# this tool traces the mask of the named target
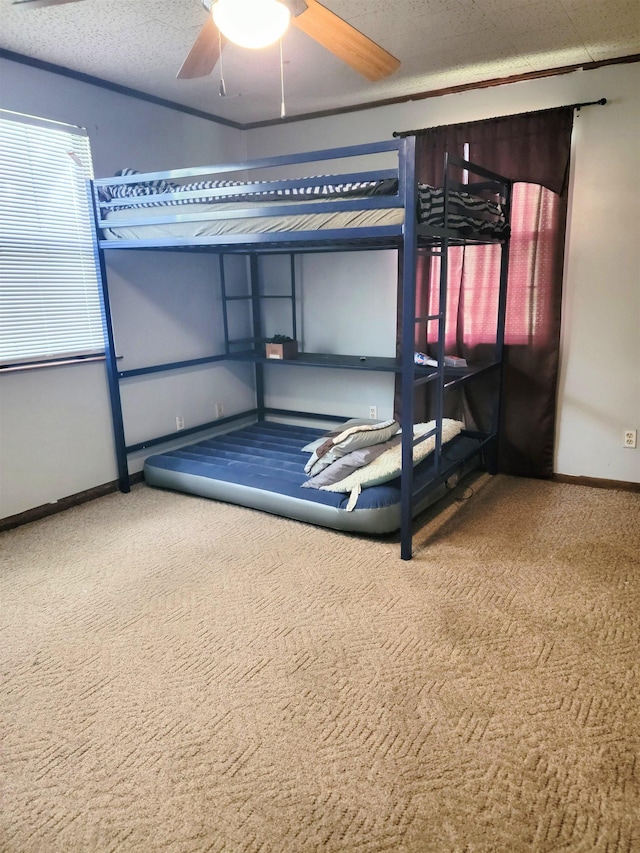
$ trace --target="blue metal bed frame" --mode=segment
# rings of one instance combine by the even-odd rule
[[[249,416],[284,415],[342,421],[342,416],[274,409],[265,406],[263,366],[267,359],[257,350],[234,352],[224,311],[225,352],[207,357],[124,371],[118,369],[114,343],[105,252],[132,249],[164,249],[211,252],[219,255],[223,301],[226,305],[224,255],[243,253],[250,256],[254,340],[261,338],[257,269],[258,257],[265,254],[289,254],[291,258],[291,298],[295,340],[295,271],[293,259],[297,253],[396,248],[402,256],[401,306],[403,335],[399,359],[367,358],[302,353],[290,364],[397,373],[401,378],[401,423],[414,423],[414,388],[425,383],[435,383],[436,450],[432,455],[433,479],[418,492],[413,488],[413,437],[410,430],[403,430],[402,449],[400,555],[405,561],[412,558],[412,506],[437,490],[471,458],[452,467],[442,460],[442,421],[445,389],[488,373],[501,373],[504,337],[509,236],[494,241],[474,235],[463,237],[454,230],[418,224],[415,212],[418,206],[415,137],[408,136],[388,141],[202,168],[174,170],[95,180],[89,184],[95,217],[94,247],[100,269],[108,383],[113,422],[119,489],[126,493],[131,488],[127,462],[129,454],[177,439],[176,432],[135,444],[126,444],[119,384],[134,376],[170,371],[223,360],[250,360],[256,367],[256,408],[180,431],[180,438],[216,428]],[[131,199],[99,200],[100,187],[151,181],[198,180],[219,176],[329,161],[347,161],[372,155],[394,155],[396,168],[371,171],[359,170],[330,175],[332,183],[391,178],[397,181],[396,195],[322,201],[323,213],[398,207],[405,212],[403,224],[311,231],[295,231],[189,238],[101,239],[101,231],[110,225],[103,213],[132,203]],[[451,370],[443,364],[449,246],[498,242],[502,245],[495,361],[477,370]],[[444,222],[448,221],[449,190],[493,185],[499,188],[508,222],[511,194],[511,181],[460,158],[444,156]],[[417,254],[424,250],[441,256],[439,312],[435,315],[415,316]],[[414,331],[416,323],[438,321],[437,368],[423,368],[414,364]],[[164,217],[149,216],[143,206],[131,211],[131,218],[116,225],[138,225],[220,219],[224,214],[180,211],[172,206]],[[317,212],[317,203],[280,201],[233,211],[230,217],[269,216]],[[494,400],[491,429],[481,437],[475,455],[481,455],[492,473],[496,470],[500,404],[499,389]],[[301,188],[318,183],[318,178],[269,179],[269,189]],[[461,185],[452,178],[452,168],[463,169],[481,180],[476,185]],[[180,194],[196,200],[212,195],[211,189]],[[223,200],[239,191],[230,186],[214,191]],[[259,192],[265,185],[259,180],[243,186],[245,192]],[[175,197],[172,192],[154,196],[153,201],[169,201]]]

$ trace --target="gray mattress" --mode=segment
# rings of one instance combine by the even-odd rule
[[[252,508],[334,529],[371,534],[392,533],[400,528],[400,479],[363,489],[353,510],[346,509],[350,495],[301,487],[307,478],[303,468],[309,457],[302,447],[324,434],[322,430],[273,422],[259,422],[241,429],[147,458],[144,467],[145,482],[152,486],[175,490]],[[481,440],[462,433],[446,445],[445,452],[453,470],[469,469]],[[433,474],[433,459],[429,457],[415,467],[414,484],[428,486]],[[447,492],[447,486],[439,482],[414,507],[414,516]]]
[[[223,218],[221,212],[246,209],[246,204],[204,204],[191,205],[185,214],[176,213],[176,208],[158,208],[133,212],[129,209],[114,210],[107,214],[102,232],[104,240],[141,240],[164,239],[189,240],[233,235],[274,234],[286,232],[308,232],[338,229],[401,225],[405,215],[401,208],[386,208],[366,210],[355,210],[326,213],[322,211],[323,199],[315,202],[318,207],[318,212],[304,214],[273,216],[253,216],[246,218]],[[222,217],[208,219],[209,214]],[[201,216],[201,219],[188,219],[192,216]],[[163,221],[172,218],[177,221]],[[153,222],[154,218],[162,221]]]

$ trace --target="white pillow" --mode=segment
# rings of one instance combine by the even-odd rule
[[[329,438],[336,437],[350,427],[355,426],[380,423],[381,422],[375,419],[353,418],[335,426],[316,439],[310,442],[301,449],[301,452],[305,452],[312,453]]]
[[[368,464],[401,440],[401,435],[398,433],[386,442],[352,451],[346,455],[336,460],[317,474],[303,483],[301,487],[319,489],[323,486],[335,483],[346,478],[352,472]]]
[[[321,486],[321,490],[349,493],[358,488],[363,488],[384,483],[400,475],[401,470],[402,448],[400,444],[387,450],[370,463],[354,471],[341,481],[328,485]],[[414,446],[413,455],[414,465],[423,459],[435,449],[435,434]],[[442,443],[449,441],[461,432],[465,425],[461,422],[443,418],[442,425]],[[414,437],[428,433],[435,428],[435,421],[414,425]]]
[[[393,420],[371,424],[366,424],[349,427],[334,438],[327,438],[323,444],[316,448],[305,466],[305,473],[314,476],[339,458],[357,449],[385,442],[400,429],[399,424]]]

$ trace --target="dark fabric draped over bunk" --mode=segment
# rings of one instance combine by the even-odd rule
[[[498,468],[505,473],[545,478],[552,477],[558,368],[563,260],[573,107],[561,108],[416,131],[419,181],[441,187],[445,152],[462,157],[468,144],[468,159],[515,181],[511,220],[511,237]],[[450,248],[447,302],[445,352],[472,360],[482,360],[495,333],[496,272],[500,248],[491,245]],[[427,255],[418,258],[416,317],[436,312],[440,260]],[[481,428],[486,408],[482,386],[475,383],[453,399],[445,399],[445,415],[465,418],[468,426]],[[415,349],[428,352],[436,337],[436,324],[416,324]],[[419,389],[416,399],[415,421],[421,421],[430,407],[427,391]]]

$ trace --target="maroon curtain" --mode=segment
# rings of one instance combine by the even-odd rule
[[[518,182],[539,184],[559,195],[565,194],[567,185],[573,116],[573,107],[562,107],[557,109],[521,114],[474,122],[425,129],[416,133],[420,180],[436,185],[442,185],[444,156],[445,151],[462,157],[465,143],[470,145],[469,160]]]
[[[499,450],[499,469],[508,474],[548,478],[552,476],[555,429],[555,407],[558,372],[561,298],[567,199],[567,187],[573,111],[571,107],[417,131],[418,181],[442,186],[445,151],[463,157],[465,143],[469,146],[468,160],[517,181],[513,199]],[[478,360],[494,339],[500,247],[490,246],[450,249],[445,347],[447,353]],[[457,395],[447,401],[447,415],[464,418],[467,426],[483,428],[489,415],[488,397],[490,390],[475,385],[472,393]],[[438,258],[419,258],[417,282],[417,316],[435,313],[437,306]],[[436,339],[435,328],[416,325],[415,349],[425,351]],[[429,400],[416,398],[416,420],[429,418]]]

